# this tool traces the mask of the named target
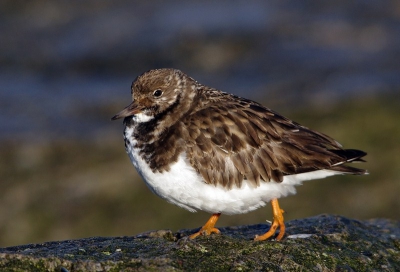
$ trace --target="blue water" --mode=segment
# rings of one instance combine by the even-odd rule
[[[0,140],[13,139],[35,141],[64,138],[108,137],[112,131],[120,132],[108,118],[130,102],[130,83],[136,76],[149,69],[163,67],[179,68],[202,83],[233,93],[263,102],[276,110],[339,103],[344,99],[383,95],[400,91],[400,5],[398,1],[356,1],[349,3],[260,1],[167,1],[114,1],[107,3],[96,1],[29,1],[25,6],[9,1],[0,5]]]

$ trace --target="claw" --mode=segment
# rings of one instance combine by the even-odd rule
[[[285,229],[284,218],[283,216],[284,210],[280,209],[279,204],[277,199],[272,199],[271,203],[273,210],[273,222],[269,230],[269,231],[262,235],[256,235],[254,239],[256,241],[261,241],[265,240],[269,238],[275,234],[277,228],[279,227],[280,231],[280,232],[276,239],[278,241],[280,241],[283,237],[285,233]]]
[[[201,229],[197,232],[189,236],[191,238],[189,239],[194,239],[200,235],[205,235],[207,236],[211,234],[211,233],[215,233],[219,234],[221,232],[216,228],[214,227],[218,219],[221,214],[219,213],[215,214],[214,213],[211,217]]]

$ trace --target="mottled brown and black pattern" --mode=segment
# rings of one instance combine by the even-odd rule
[[[150,71],[138,77],[132,85],[133,103],[113,119],[124,117],[126,126],[135,126],[135,137],[142,156],[149,164],[153,171],[168,171],[170,164],[177,161],[180,154],[185,153],[189,162],[202,176],[207,184],[220,184],[227,188],[240,187],[244,178],[255,186],[271,180],[279,182],[283,180],[283,176],[308,172],[323,169],[328,169],[351,174],[363,174],[367,171],[343,165],[347,162],[358,161],[367,154],[363,151],[342,149],[341,145],[330,137],[302,126],[255,102],[213,89],[202,85],[178,70],[170,69],[159,69]],[[144,112],[155,117],[147,122],[135,123],[130,116],[140,112]],[[158,89],[162,90],[162,96],[155,98],[153,92]]]

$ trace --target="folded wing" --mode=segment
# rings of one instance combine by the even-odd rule
[[[203,177],[207,183],[231,188],[235,186],[240,187],[244,178],[256,187],[262,182],[274,181],[279,182],[283,181],[283,176],[303,173],[323,169],[327,169],[350,174],[363,174],[367,171],[343,165],[347,162],[362,161],[362,157],[367,154],[362,151],[350,149],[346,150],[342,148],[340,144],[331,138],[321,133],[311,130],[292,121],[253,101],[233,97],[236,99],[227,99],[220,103],[213,103],[192,114],[188,115],[184,120],[186,131],[182,133],[185,138],[187,154],[190,163]]]

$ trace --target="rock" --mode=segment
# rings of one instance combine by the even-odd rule
[[[400,221],[394,221],[379,219],[360,221],[332,215],[322,215],[314,217],[286,222],[287,234],[282,242],[271,241],[257,242],[253,241],[254,236],[268,230],[269,225],[263,224],[220,228],[221,234],[189,240],[187,236],[197,230],[181,230],[175,233],[168,230],[162,230],[143,233],[133,237],[115,237],[109,238],[99,237],[17,246],[0,249],[0,271],[144,271],[151,270],[174,271],[296,271],[400,271]]]

